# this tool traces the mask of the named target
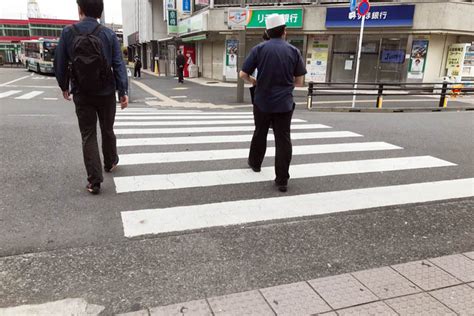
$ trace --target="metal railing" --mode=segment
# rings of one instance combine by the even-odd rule
[[[310,111],[313,107],[313,103],[318,96],[351,96],[376,96],[375,105],[377,109],[382,109],[383,99],[386,96],[440,96],[438,106],[440,108],[446,108],[449,96],[456,97],[466,95],[474,95],[474,82],[470,82],[454,83],[450,82],[430,83],[388,83],[384,82],[372,83],[357,83],[358,87],[354,91],[354,83],[316,83],[310,82],[308,88],[307,107]],[[350,103],[349,99],[347,102]]]

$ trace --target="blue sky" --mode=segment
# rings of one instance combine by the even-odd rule
[[[38,0],[41,13],[44,17],[50,18],[67,19],[78,19],[76,0]],[[5,19],[9,18],[14,19],[25,19],[27,14],[27,0],[18,0],[14,1],[6,0],[0,0],[0,17]],[[104,0],[105,4],[105,8],[106,22],[120,24],[122,23],[121,6],[121,0]]]

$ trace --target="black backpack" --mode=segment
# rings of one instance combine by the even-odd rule
[[[74,36],[72,43],[72,78],[80,93],[95,94],[101,91],[111,75],[111,69],[108,64],[103,52],[101,39],[97,36],[104,26],[98,24],[91,33],[81,33],[75,25],[72,25]]]

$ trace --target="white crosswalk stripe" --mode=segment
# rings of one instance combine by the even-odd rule
[[[236,159],[243,159],[248,157],[249,149],[244,147],[243,149],[229,149],[198,151],[168,152],[141,153],[137,154],[126,154],[120,155],[120,165],[133,165],[148,164],[205,161]],[[293,156],[317,154],[339,153],[350,152],[364,152],[403,149],[400,147],[382,142],[367,142],[363,143],[350,143],[328,144],[293,146]],[[267,149],[266,157],[275,157],[275,147],[271,147]]]
[[[17,99],[26,100],[31,99],[44,93],[44,91],[33,91],[28,93],[27,93],[21,96],[14,98]]]
[[[154,128],[120,129],[115,129],[115,135],[132,135],[155,134],[170,134],[201,133],[228,132],[254,131],[254,126],[248,125],[250,126],[235,126],[201,127],[193,127],[165,128]],[[331,127],[321,124],[300,124],[292,126],[292,130],[319,129],[327,129]]]
[[[143,235],[199,229],[211,227],[233,225],[281,219],[286,219],[318,215],[402,204],[417,203],[473,196],[474,178],[409,184],[309,194],[218,203],[132,211],[121,212],[125,237],[134,237]]]
[[[161,115],[157,116],[117,116],[115,120],[135,120],[139,121],[150,120],[186,120],[196,120],[211,119],[215,119],[216,117],[215,115],[201,116],[189,115],[191,116],[172,116]],[[253,115],[240,115],[238,116],[219,116],[218,119],[253,119]]]
[[[193,172],[189,173],[157,175],[134,176],[130,177],[118,177],[114,179],[116,187],[118,193],[138,191],[166,190],[199,187],[258,182],[271,181],[275,178],[273,167],[266,167],[261,169],[261,173],[255,173],[250,168],[229,170]],[[410,157],[379,159],[348,161],[294,165],[290,167],[290,172],[292,179],[310,178],[317,177],[361,173],[380,172],[400,170],[454,166],[452,163],[428,156],[422,156],[418,157]]]
[[[250,112],[180,112],[142,109],[130,114],[120,114],[116,123],[117,145],[132,150],[120,156],[120,166],[129,171],[123,176],[113,175],[117,194],[138,194],[142,192],[175,190],[177,195],[188,190],[222,186],[229,189],[239,184],[248,184],[274,181],[274,167],[263,167],[260,173],[256,173],[248,168],[240,169],[246,165],[254,122]],[[141,209],[138,204],[136,208],[121,213],[125,237],[174,232],[219,226],[234,225],[280,219],[286,219],[392,205],[423,202],[474,196],[474,179],[440,180],[444,181],[358,188],[348,190],[318,193],[316,187],[314,193],[276,197],[263,196],[257,199],[220,202],[219,197],[211,197],[212,203],[190,205],[184,200],[181,205],[170,205],[154,209]],[[395,175],[401,171],[439,168],[456,168],[456,164],[429,155],[405,156],[401,147],[380,141],[359,141],[364,136],[350,131],[332,130],[329,125],[309,123],[305,120],[294,118],[292,140],[306,140],[303,144],[295,142],[293,148],[293,157],[305,156],[306,162],[293,163],[290,168],[291,179],[305,179],[309,181],[323,177],[346,176],[364,174],[369,178],[374,174],[389,173]],[[208,164],[190,172],[167,173],[166,163],[185,163],[220,161],[216,167]],[[150,146],[175,145],[187,145],[200,144],[202,149],[190,151],[163,151],[157,148],[150,152]],[[311,162],[312,155],[332,154],[336,161]],[[352,160],[345,158],[344,153],[372,153],[369,158]],[[216,149],[216,144],[226,144],[234,143],[239,147]],[[268,147],[266,157],[275,157],[275,147]],[[147,173],[136,174],[141,168],[133,167],[147,165]],[[386,156],[389,152],[399,152],[394,157]],[[248,120],[236,119],[248,115]],[[150,137],[144,137],[139,135],[157,135]],[[273,143],[273,135],[267,140]]]
[[[188,144],[199,144],[222,143],[227,143],[250,142],[253,135],[249,134],[247,135],[239,135],[205,136],[180,137],[156,138],[140,138],[118,139],[117,142],[117,147],[144,146],[171,145]],[[291,137],[294,140],[333,138],[362,137],[362,135],[346,131],[336,131],[334,132],[323,132],[301,133],[292,133]],[[268,140],[272,141],[271,136]]]
[[[11,91],[1,92],[0,95],[0,99],[8,97],[21,92],[21,90],[9,90]]]
[[[128,122],[120,121],[113,124],[117,127],[118,126],[204,126],[202,125],[211,126],[215,125],[248,124],[254,124],[253,119],[243,120],[220,120],[217,116],[215,120],[193,121],[149,121],[151,122],[145,121],[136,121]],[[292,122],[295,123],[307,122],[305,120],[297,119],[293,119]]]

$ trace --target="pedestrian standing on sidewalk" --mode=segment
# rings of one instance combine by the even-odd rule
[[[184,55],[183,55],[181,51],[178,51],[178,55],[176,59],[176,64],[178,76],[178,82],[180,83],[184,83],[184,68],[186,64],[186,60]]]
[[[276,144],[275,171],[276,175],[275,184],[280,192],[286,192],[289,178],[289,168],[292,156],[292,147],[290,133],[291,120],[295,106],[293,95],[294,86],[303,86],[306,70],[301,54],[298,49],[285,41],[286,35],[286,27],[285,18],[278,14],[271,14],[266,21],[266,29],[270,40],[262,43],[253,48],[244,63],[240,76],[244,80],[256,86],[254,104],[254,114],[255,128],[250,149],[248,164],[254,172],[260,172],[266,150],[267,136],[270,125],[272,125]],[[257,79],[250,76],[258,68]]]
[[[142,64],[140,58],[137,56],[135,56],[134,71],[134,78],[141,78],[141,72]]]
[[[117,36],[113,31],[99,24],[97,20],[101,17],[103,9],[103,0],[77,0],[80,22],[65,28],[62,33],[55,54],[54,66],[56,78],[66,100],[74,100],[82,139],[82,147],[88,182],[87,189],[91,194],[98,194],[103,180],[101,161],[98,145],[96,126],[98,117],[102,136],[102,147],[104,162],[104,170],[109,173],[116,168],[119,158],[117,153],[116,138],[113,130],[116,108],[115,91],[118,90],[122,110],[128,106],[128,98],[127,94],[128,84],[126,70]]]

